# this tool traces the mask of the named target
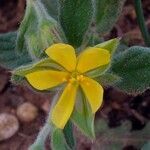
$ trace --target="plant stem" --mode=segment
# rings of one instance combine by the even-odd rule
[[[36,149],[40,150],[44,150],[45,148],[44,147],[46,139],[50,132],[50,126],[47,122],[45,125],[39,133],[35,142],[30,146],[29,150],[38,150]]]
[[[137,19],[141,32],[144,39],[145,44],[148,46],[150,46],[150,33],[149,35],[148,30],[146,26],[144,16],[142,7],[142,3],[141,0],[134,0],[136,15],[137,15]]]
[[[29,148],[29,150],[45,150],[45,149],[44,146],[45,148],[45,143],[46,139],[50,133],[51,131],[51,126],[50,119],[49,119],[51,115],[51,113],[52,107],[53,107],[55,102],[58,98],[59,94],[56,94],[53,99],[53,102],[52,102],[49,114],[47,121],[44,126],[38,134],[37,138],[34,142]]]

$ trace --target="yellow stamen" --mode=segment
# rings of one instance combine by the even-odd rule
[[[77,77],[77,81],[81,82],[80,81],[82,82],[84,80],[84,76],[82,75],[78,75]]]
[[[74,78],[70,78],[68,82],[71,83],[75,82],[77,80]]]

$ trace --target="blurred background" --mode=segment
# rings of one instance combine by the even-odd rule
[[[48,113],[53,93],[48,94],[44,94],[33,92],[28,85],[21,86],[15,85],[10,82],[10,71],[4,68],[0,67],[0,150],[27,150],[28,146],[32,144],[45,121]],[[112,136],[115,137],[115,133],[121,129],[122,133],[119,132],[119,136],[122,137],[124,131],[127,131],[123,128],[129,126],[128,132],[129,132],[128,136],[124,139],[116,138],[116,141],[109,141],[109,138],[104,140],[99,134],[95,142],[92,142],[87,139],[78,132],[76,132],[77,140],[77,150],[98,150],[101,146],[99,141],[103,141],[104,145],[112,142],[124,145],[123,150],[139,150],[138,144],[141,140],[146,141],[150,140],[149,132],[150,134],[150,128],[146,126],[149,125],[150,113],[150,89],[148,89],[143,93],[136,96],[132,95],[128,95],[115,89],[111,87],[107,87],[105,90],[104,103],[102,108],[96,115],[96,120],[99,120],[99,118],[103,118],[107,121],[108,127],[107,132],[111,133]],[[136,16],[134,8],[133,1],[127,0],[122,13],[119,19],[114,27],[109,34],[105,35],[105,39],[109,39],[113,37],[123,37],[126,42],[130,45],[144,45],[144,43],[136,20]],[[12,31],[16,31],[19,26],[24,14],[25,9],[26,5],[25,0],[0,0],[0,33],[6,33]],[[150,0],[143,0],[143,8],[147,26],[148,26],[150,30]],[[49,150],[48,146],[49,144],[49,140],[47,143],[47,150]],[[99,131],[99,127],[96,125],[97,132]],[[104,147],[103,150],[109,150]]]

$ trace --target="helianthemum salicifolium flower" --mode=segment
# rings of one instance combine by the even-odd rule
[[[60,44],[55,44],[51,46],[45,51],[51,60],[60,65],[63,69],[61,70],[53,70],[48,68],[38,69],[34,71],[27,73],[25,76],[28,81],[35,89],[40,90],[46,90],[57,86],[61,84],[66,83],[65,86],[66,85],[60,97],[56,103],[56,105],[52,109],[51,116],[51,120],[54,125],[59,128],[63,129],[70,117],[73,111],[75,103],[77,93],[77,89],[80,87],[87,98],[87,100],[91,108],[93,114],[96,112],[101,105],[103,100],[103,87],[97,82],[93,79],[87,76],[86,77],[86,73],[99,67],[110,63],[110,54],[108,50],[100,48],[95,47],[91,47],[87,48],[83,51],[82,51],[77,57],[74,49],[71,45],[59,43]]]

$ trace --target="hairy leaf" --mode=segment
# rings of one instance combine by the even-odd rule
[[[143,145],[142,150],[149,150],[150,148],[150,140],[148,143],[144,144],[144,147]]]
[[[123,52],[121,52],[117,55],[115,55],[115,56],[110,69],[112,72],[113,73],[121,77],[122,80],[116,84],[116,86],[128,92],[141,92],[150,87],[150,80],[149,82],[150,76],[150,48],[134,46],[128,49]]]
[[[11,33],[1,34],[0,37],[0,65],[1,65],[9,69],[13,69],[24,64],[26,64],[32,61],[31,60],[31,59],[27,52],[24,51],[22,54],[18,55],[18,54],[15,49],[16,45],[15,46],[17,34],[16,32],[9,32]]]
[[[13,71],[14,76],[15,75],[18,75],[23,77],[28,74],[36,71],[43,70],[62,70],[64,69],[52,60],[49,58],[44,58],[46,59],[42,59],[36,63],[32,64],[34,63],[32,63],[28,65],[19,67]]]
[[[108,32],[112,29],[120,14],[124,3],[126,1],[124,0],[95,0],[96,16],[95,15],[96,20],[96,24],[98,31],[99,32],[101,36],[107,33]]]
[[[60,7],[59,12],[59,17],[60,23],[62,26],[66,36],[69,43],[75,47],[80,47],[83,40],[85,34],[88,29],[90,24],[91,24],[91,21],[93,13],[93,8],[92,1],[90,0],[59,0]]]
[[[41,2],[42,1],[33,1],[29,0],[28,2],[27,0],[27,5],[24,18],[20,25],[17,37],[17,49],[18,53],[22,53],[23,51],[24,50],[29,51],[28,52],[33,60],[37,60],[39,58],[43,58],[44,52],[44,50],[50,46],[50,45],[55,43],[62,42],[62,38],[63,39],[65,43],[65,38],[63,33],[59,25],[58,26],[58,22],[49,15],[45,7]],[[26,49],[22,49],[25,47],[26,47]]]
[[[56,21],[58,18],[58,0],[41,0],[41,1],[47,9],[48,12],[50,16],[52,16]]]
[[[118,76],[114,74],[106,72],[106,73],[103,74],[96,78],[94,79],[102,85],[105,86],[109,86],[115,84],[121,80],[122,79]]]

